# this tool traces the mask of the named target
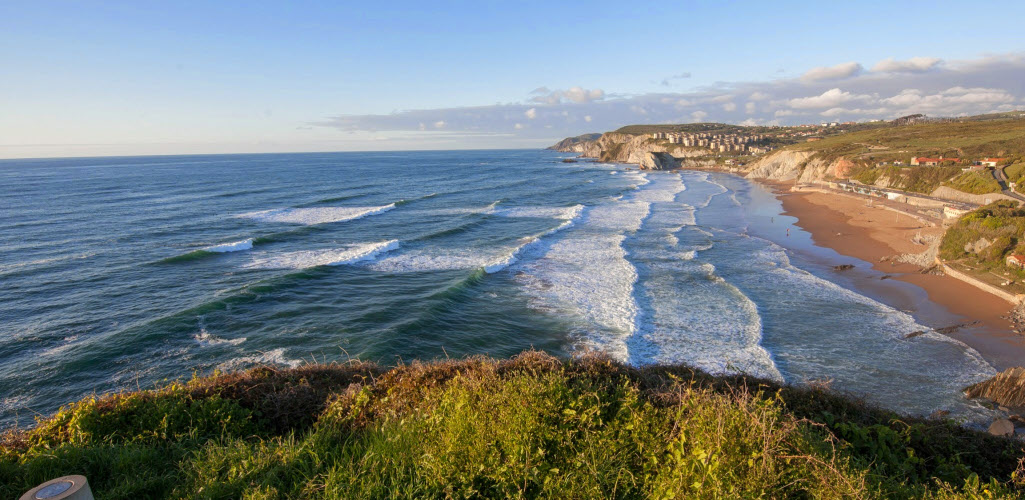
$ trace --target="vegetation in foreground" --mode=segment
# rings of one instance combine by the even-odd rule
[[[369,364],[311,365],[289,370],[265,368],[171,384],[160,389],[87,399],[65,408],[28,431],[7,433],[0,449],[0,498],[14,498],[42,481],[65,474],[86,474],[98,498],[417,498],[429,497],[634,498],[990,498],[1019,496],[1022,443],[964,429],[952,422],[904,418],[819,389],[789,387],[744,377],[715,377],[681,366],[628,367],[597,356],[563,361],[535,351],[508,360],[474,359],[405,365],[386,371]]]

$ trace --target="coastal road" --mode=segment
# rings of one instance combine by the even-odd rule
[[[1020,201],[1025,202],[1025,196],[1022,195],[1010,189],[1008,180],[1002,167],[997,167],[992,171],[995,177],[1002,189],[1001,193]]]

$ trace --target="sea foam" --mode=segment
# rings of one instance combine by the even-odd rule
[[[249,250],[253,248],[253,238],[249,238],[244,240],[216,245],[204,248],[203,251],[222,253]]]
[[[349,221],[359,219],[367,216],[380,214],[393,209],[397,205],[393,203],[388,205],[363,207],[319,207],[278,209],[246,213],[237,216],[265,222],[288,223],[306,225],[313,225]]]
[[[303,269],[320,266],[333,266],[351,264],[374,259],[380,254],[394,250],[400,247],[398,240],[390,240],[381,242],[353,245],[344,248],[317,250],[298,251],[279,253],[264,253],[257,255],[253,255],[253,260],[242,267],[249,269]]]

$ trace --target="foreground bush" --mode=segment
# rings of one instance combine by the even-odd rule
[[[1020,443],[965,430],[950,422],[907,419],[819,390],[790,388],[742,377],[714,377],[683,367],[630,368],[598,357],[563,362],[535,351],[504,362],[481,358],[404,366],[385,371],[368,364],[318,365],[280,371],[267,368],[200,379],[155,390],[91,399],[69,406],[28,432],[8,433],[0,450],[0,497],[13,498],[42,481],[65,474],[86,474],[98,498],[432,498],[436,497],[649,498],[992,498],[1018,495],[1015,471],[1024,452]]]

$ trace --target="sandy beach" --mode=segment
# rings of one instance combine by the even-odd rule
[[[924,252],[928,246],[914,242],[922,238],[942,236],[943,229],[905,213],[898,213],[879,201],[855,196],[814,191],[790,192],[788,186],[770,184],[781,199],[786,214],[798,218],[796,225],[809,232],[817,245],[834,249],[839,253],[871,263],[874,269],[894,279],[915,285],[923,290],[931,302],[962,318],[962,322],[979,321],[978,325],[949,334],[974,348],[998,369],[1021,365],[1025,357],[1025,339],[1012,331],[1010,323],[1005,317],[1012,305],[1000,298],[952,277],[932,274],[922,274],[920,266],[890,262],[890,258],[900,254]],[[897,290],[884,288],[878,291],[890,305],[912,312],[920,322],[934,328],[947,327],[927,312],[926,304]]]

